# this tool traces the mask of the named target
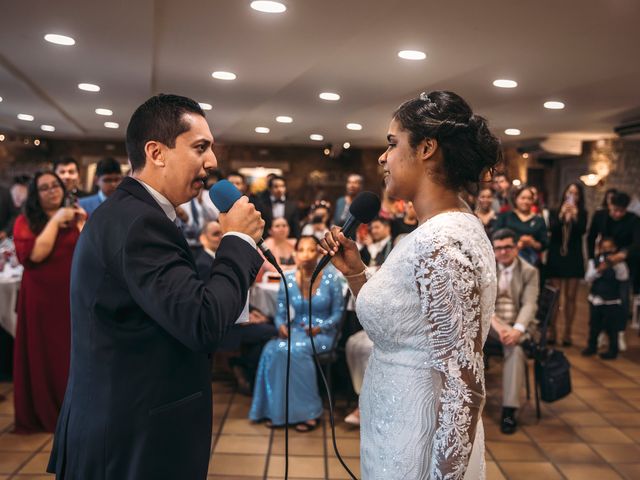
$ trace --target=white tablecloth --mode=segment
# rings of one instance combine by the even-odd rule
[[[249,293],[249,300],[251,307],[254,307],[258,309],[264,314],[271,317],[274,317],[277,309],[277,299],[280,283],[263,282],[257,283],[252,286]]]
[[[18,292],[22,276],[23,266],[12,267],[6,264],[4,269],[0,274],[0,326],[15,337],[17,318],[15,310]]]

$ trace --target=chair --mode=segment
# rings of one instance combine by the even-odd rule
[[[631,328],[640,329],[640,319],[638,313],[640,309],[640,294],[633,295],[632,306],[632,317]]]
[[[332,366],[338,361],[340,354],[338,349],[338,345],[342,336],[343,327],[347,317],[347,307],[352,293],[347,289],[344,300],[342,315],[336,327],[337,331],[330,349],[325,352],[318,352],[318,361],[321,366],[327,380],[328,387],[333,396],[333,389]]]
[[[558,307],[559,291],[558,289],[549,285],[545,285],[538,296],[538,309],[536,315],[536,319],[538,322],[539,341],[531,339],[523,343],[522,347],[525,351],[527,357],[524,362],[525,366],[525,376],[526,398],[530,399],[529,363],[528,360],[539,358],[542,353],[546,348],[548,327]],[[488,369],[489,363],[489,358],[493,356],[503,356],[502,346],[498,345],[486,345],[483,351],[485,359],[485,365]],[[541,416],[540,408],[539,382],[534,368],[535,397],[536,405],[536,415],[539,420]]]

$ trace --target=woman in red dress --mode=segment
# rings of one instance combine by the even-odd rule
[[[77,206],[63,207],[65,192],[62,181],[52,172],[37,173],[29,186],[24,211],[16,220],[14,228],[14,241],[17,255],[24,268],[17,309],[18,317],[14,354],[14,381],[15,433],[54,432],[58,415],[63,401],[67,381],[70,356],[70,316],[69,291],[71,260],[80,231],[86,219],[86,212]]]

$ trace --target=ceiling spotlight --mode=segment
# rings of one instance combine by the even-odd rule
[[[119,128],[119,124],[115,122],[105,122],[104,125],[106,128],[115,129]]]
[[[261,134],[266,134],[270,133],[270,129],[267,127],[260,127],[260,126],[255,128],[255,132]]]
[[[324,148],[323,152],[325,156],[329,156],[331,152],[331,149],[327,147],[328,148]]]
[[[4,101],[3,100],[2,96],[1,98],[0,96],[0,102]]]
[[[39,146],[41,142],[40,141],[39,139],[35,139],[33,143],[34,143],[35,146]]]
[[[200,103],[199,104],[200,108],[205,111],[212,110],[212,105],[208,103],[202,103],[204,102]]]
[[[278,116],[277,115],[276,120],[278,123],[291,123],[293,122],[293,118],[289,116]]]
[[[81,83],[77,85],[80,90],[91,92],[99,92],[100,90],[100,86],[94,84],[88,83]]]
[[[238,77],[234,73],[225,71],[215,71],[210,75],[214,78],[221,80],[225,80],[229,81],[234,80]]]
[[[282,3],[275,1],[261,0],[257,0],[250,3],[251,8],[257,11],[265,13],[282,13],[286,11],[286,6]]]
[[[46,125],[41,125],[40,127],[42,131],[50,132],[54,132],[55,131],[55,127],[51,125],[48,125],[44,124]]]
[[[527,153],[523,153],[522,156],[524,159],[528,159],[529,158],[529,154]]]
[[[70,46],[75,45],[75,40],[71,37],[63,35],[50,33],[45,35],[44,38],[47,42],[59,45]]]
[[[518,84],[516,81],[507,79],[497,79],[493,81],[493,85],[496,87],[501,88],[514,88],[518,86]]]
[[[32,121],[34,120],[34,116],[33,115],[20,113],[21,114],[17,114],[17,118],[24,121]]]
[[[362,130],[362,125],[357,123],[348,123],[346,126],[347,129],[357,131]]]
[[[512,136],[516,136],[521,134],[521,132],[519,129],[513,128],[509,128],[504,131],[505,134],[508,135]]]
[[[5,137],[6,138],[4,134],[0,134],[0,142],[1,142],[5,141]]]
[[[339,94],[331,92],[323,92],[319,94],[319,98],[329,101],[337,101],[341,98]]]
[[[557,101],[546,101],[544,104],[544,108],[549,109],[563,109],[565,108],[565,104],[563,102]]]
[[[352,145],[348,142],[344,142],[343,145],[343,149],[349,149],[351,146]]]
[[[315,141],[323,141],[324,139],[323,135],[317,134],[312,134],[308,137],[312,140]]]
[[[103,108],[97,108],[96,110],[95,108],[95,113],[99,115],[106,116],[110,116],[114,113],[109,109]]]
[[[518,179],[514,179],[512,182],[513,185],[517,187],[519,187],[521,185],[521,181]]]
[[[403,50],[398,52],[398,57],[408,60],[423,60],[426,58],[426,54],[424,52],[416,50]]]

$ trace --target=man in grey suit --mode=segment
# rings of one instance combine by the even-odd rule
[[[504,357],[503,378],[503,405],[501,431],[507,435],[516,432],[517,425],[515,414],[520,405],[520,395],[525,379],[525,371],[524,364],[526,357],[521,344],[536,326],[537,301],[539,292],[539,274],[537,269],[518,256],[518,251],[515,232],[509,229],[500,229],[493,234],[492,239],[497,265],[498,290],[496,298],[495,312],[491,321],[491,329],[486,343],[501,345]]]

